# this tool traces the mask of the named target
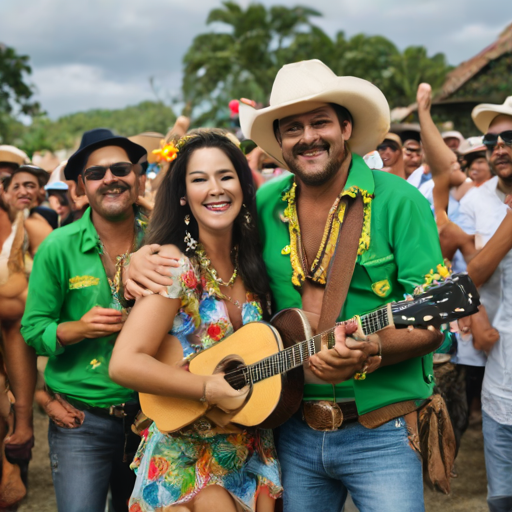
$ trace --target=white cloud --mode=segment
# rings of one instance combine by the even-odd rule
[[[67,113],[95,108],[106,108],[110,109],[121,108],[129,104],[135,104],[147,99],[155,99],[148,80],[140,79],[127,82],[108,78],[104,70],[98,67],[80,64],[73,64],[60,66],[51,66],[35,70],[32,78],[37,85],[37,96],[53,118]],[[179,85],[174,76],[174,87]]]
[[[221,0],[100,0],[88,0],[82,3],[68,0],[0,0],[0,39],[6,44],[29,56],[34,72],[31,80],[39,87],[38,99],[53,118],[67,112],[91,108],[117,108],[153,97],[148,80],[155,76],[163,96],[166,89],[174,93],[180,89],[182,58],[196,35],[211,30],[206,24],[207,15],[212,8],[221,6]],[[410,45],[425,45],[430,55],[441,51],[446,54],[449,62],[455,65],[470,58],[492,42],[512,19],[506,19],[503,14],[510,12],[509,0],[494,0],[493,9],[482,9],[481,0],[318,0],[312,3],[302,0],[255,0],[267,5],[310,5],[324,15],[312,21],[332,36],[341,29],[349,37],[359,33],[385,36],[402,49]],[[252,0],[240,0],[244,9]]]

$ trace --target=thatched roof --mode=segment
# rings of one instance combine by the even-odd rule
[[[512,23],[500,34],[498,39],[471,59],[462,63],[455,69],[449,73],[444,84],[439,92],[433,100],[437,102],[446,99],[454,93],[472,78],[490,62],[497,59],[506,53],[512,52]]]

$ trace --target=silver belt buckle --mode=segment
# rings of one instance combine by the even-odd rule
[[[114,405],[110,406],[109,410],[109,414],[112,416],[118,417],[119,418],[123,418],[127,416],[127,415],[124,410],[124,405],[126,404],[122,403],[124,404]]]

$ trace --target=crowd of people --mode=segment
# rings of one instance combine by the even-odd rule
[[[512,267],[512,96],[503,105],[481,104],[472,113],[476,131],[466,139],[457,131],[440,132],[430,116],[431,86],[421,83],[417,96],[419,124],[391,124],[388,102],[377,86],[356,77],[338,77],[318,59],[285,65],[276,76],[268,106],[259,108],[250,100],[229,103],[240,129],[190,128],[188,119],[180,117],[166,136],[146,132],[126,139],[101,126],[83,134],[79,147],[67,160],[46,165],[13,146],[0,145],[0,323],[1,327],[0,406],[1,453],[0,510],[15,510],[29,486],[28,469],[34,443],[33,402],[49,415],[50,464],[59,512],[253,511],[262,512],[341,511],[349,492],[359,511],[424,511],[423,480],[447,493],[460,440],[469,423],[482,421],[490,512],[512,511],[512,296],[507,285]],[[258,336],[241,336],[253,322],[269,322],[273,320],[285,344],[321,334],[315,347],[291,356],[304,364],[270,385],[264,400],[288,391],[298,404],[270,428],[266,417],[250,422],[244,408],[256,400],[256,378],[245,374],[239,386],[227,379],[233,361],[210,361],[210,370],[192,370],[202,351],[236,340],[227,353],[249,353],[238,365],[261,360]],[[478,288],[481,302],[478,313],[436,328],[398,328],[389,320],[368,334],[357,321],[361,315],[422,292],[466,270]],[[291,326],[277,320],[292,308],[300,311]],[[184,410],[194,418],[172,429],[161,426],[178,422]],[[159,397],[179,399],[158,411]]]

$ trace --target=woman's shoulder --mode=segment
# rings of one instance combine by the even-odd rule
[[[181,298],[185,295],[195,292],[200,281],[197,271],[188,257],[182,254],[177,262],[177,266],[171,268],[171,277],[173,280],[173,284],[167,287],[167,291],[166,296],[169,298]]]

